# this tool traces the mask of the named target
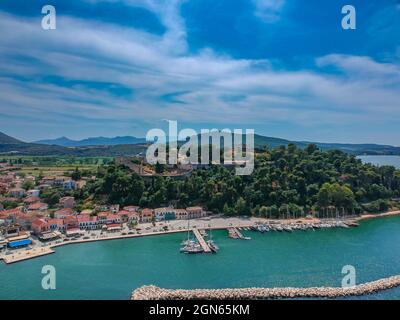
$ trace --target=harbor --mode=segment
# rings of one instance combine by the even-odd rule
[[[277,220],[254,218],[225,218],[219,217],[203,219],[194,219],[186,221],[172,221],[168,223],[168,229],[163,229],[161,224],[159,223],[154,226],[150,223],[144,224],[141,233],[125,233],[122,231],[118,233],[106,234],[101,234],[92,230],[88,236],[83,236],[65,241],[50,241],[45,244],[41,244],[37,241],[27,248],[4,251],[0,251],[0,260],[7,264],[28,260],[55,252],[55,249],[63,246],[84,243],[112,240],[164,235],[178,233],[188,233],[188,231],[194,234],[193,229],[198,229],[199,232],[209,232],[211,237],[200,244],[197,236],[190,240],[189,238],[181,243],[181,252],[190,253],[214,253],[218,252],[220,248],[212,238],[211,230],[228,230],[228,237],[235,239],[250,240],[251,238],[242,234],[242,232],[254,231],[265,233],[274,231],[278,232],[313,231],[320,229],[345,228],[357,227],[360,221],[376,218],[385,218],[399,215],[400,211],[394,211],[376,215],[367,215],[344,220],[338,219],[311,219],[289,220]],[[193,227],[188,226],[192,224]]]
[[[186,228],[174,233],[161,233],[156,236],[139,236],[128,238],[82,242],[54,247],[56,253],[8,265],[0,264],[0,297],[7,299],[130,299],[133,290],[149,285],[169,289],[193,289],[216,290],[232,288],[299,288],[340,287],[343,278],[342,269],[344,265],[355,265],[357,273],[357,285],[400,274],[400,217],[393,216],[382,219],[369,219],[361,222],[358,228],[322,228],[315,231],[271,232],[264,233],[247,230],[255,221],[242,220],[238,230],[245,236],[250,235],[252,239],[248,241],[235,240],[228,237],[227,229],[234,220],[226,220],[219,230],[212,229],[211,237],[220,248],[217,254],[203,254],[187,255],[179,252],[179,244],[188,237]],[[57,290],[42,290],[40,285],[42,277],[41,270],[44,265],[54,265],[57,270]],[[361,297],[374,300],[377,296],[393,299],[400,299],[400,288],[395,288]],[[191,227],[195,225],[200,230],[205,229],[207,234],[206,241],[210,235],[209,222],[195,222]]]

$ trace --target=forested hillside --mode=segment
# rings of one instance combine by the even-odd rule
[[[339,151],[321,151],[313,144],[301,150],[292,144],[287,147],[280,147],[257,155],[254,173],[249,176],[236,176],[235,171],[219,166],[194,171],[192,175],[182,180],[176,180],[159,176],[145,179],[129,172],[125,168],[112,166],[99,168],[97,182],[88,184],[86,189],[81,191],[79,196],[83,200],[91,194],[98,198],[114,203],[139,205],[152,208],[172,204],[181,207],[192,205],[201,205],[215,212],[223,212],[228,215],[263,215],[284,216],[288,213],[299,215],[304,215],[313,211],[325,212],[335,207],[341,212],[356,213],[363,211],[385,211],[390,205],[390,199],[400,195],[400,171],[390,166],[377,167],[363,163],[355,157]]]

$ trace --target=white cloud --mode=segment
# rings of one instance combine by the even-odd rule
[[[254,125],[283,121],[294,125],[307,126],[346,123],[388,121],[400,117],[399,103],[400,99],[399,66],[395,64],[381,63],[367,57],[339,55],[329,55],[315,60],[319,70],[279,71],[266,61],[238,59],[219,55],[207,48],[196,54],[191,54],[184,50],[175,50],[181,41],[181,37],[171,37],[167,34],[159,36],[138,30],[62,16],[58,18],[56,31],[43,31],[37,20],[0,14],[0,28],[2,32],[0,39],[0,92],[0,113],[9,117],[28,117],[44,122],[59,124],[82,122],[108,121],[109,128],[126,121],[133,123],[140,121],[152,125],[161,119],[174,119],[188,123],[209,123],[214,124],[239,123]],[[84,81],[110,83],[133,90],[133,96],[116,95],[102,87],[83,85]],[[41,76],[55,76],[80,83],[69,85],[37,81]],[[164,101],[161,96],[181,91],[178,104]],[[326,66],[333,66],[342,72],[333,74],[325,71]],[[236,100],[228,97],[241,96]]]
[[[264,22],[271,23],[275,22],[280,19],[280,14],[285,4],[285,0],[253,0],[253,2],[255,6],[255,12],[256,16],[260,17]]]

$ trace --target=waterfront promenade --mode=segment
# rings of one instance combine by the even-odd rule
[[[187,220],[176,220],[174,221],[158,223],[154,227],[151,223],[139,224],[140,231],[133,234],[123,234],[119,232],[115,234],[101,234],[99,230],[91,231],[87,233],[91,235],[87,240],[82,238],[74,240],[54,242],[50,242],[47,246],[34,245],[32,249],[20,249],[16,250],[11,254],[0,253],[0,260],[3,260],[7,264],[13,263],[38,257],[52,253],[55,253],[53,249],[62,246],[83,243],[112,240],[135,238],[147,236],[153,236],[171,234],[176,233],[187,232]],[[230,218],[203,218],[191,220],[191,226],[189,231],[193,231],[193,229],[198,228],[217,230],[220,229],[226,229],[233,226],[240,227],[250,227],[257,219],[253,218],[243,219],[235,217]],[[168,226],[168,230],[162,230],[163,226]]]
[[[0,253],[0,260],[2,260],[7,264],[18,262],[54,253],[54,249],[61,246],[91,242],[132,238],[148,236],[153,236],[177,233],[188,231],[187,226],[187,220],[174,220],[166,222],[158,222],[154,227],[151,223],[139,224],[140,230],[130,235],[126,229],[121,232],[108,234],[102,234],[100,230],[87,231],[87,239],[81,238],[73,240],[51,242],[45,245],[37,241],[30,249],[20,249],[11,251],[10,254]],[[267,223],[272,221],[264,218],[252,217],[245,218],[235,217],[207,217],[203,218],[190,220],[190,231],[195,228],[200,229],[206,229],[217,230],[233,228],[246,228],[250,227],[256,223]],[[353,221],[360,221],[373,218],[380,218],[398,215],[400,214],[400,210],[379,214],[368,214],[350,219]],[[319,219],[306,219],[287,220],[279,220],[280,223],[288,223],[300,222],[304,223],[319,222]],[[169,227],[165,231],[163,227]]]

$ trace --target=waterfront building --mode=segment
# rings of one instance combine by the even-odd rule
[[[154,210],[154,214],[155,218],[157,221],[168,220],[172,220],[176,219],[176,210],[173,208],[168,207],[164,207],[162,208],[158,208]]]
[[[8,224],[5,226],[1,227],[0,231],[1,229],[3,233],[3,234],[6,238],[18,236],[20,234],[21,226],[17,224],[11,223],[13,224]]]
[[[50,231],[42,233],[38,236],[40,240],[45,241],[53,240],[59,238],[61,235],[62,234],[58,231]]]
[[[76,216],[66,216],[64,220],[65,228],[66,231],[74,229],[80,229],[78,220]]]
[[[52,219],[48,219],[47,221],[49,225],[50,230],[53,231],[65,231],[65,227],[64,220],[59,218],[56,218]]]
[[[143,208],[140,214],[140,222],[145,223],[151,222],[153,219],[153,211],[151,209],[145,208],[144,210]]]
[[[27,234],[22,234],[17,236],[9,238],[8,241],[7,246],[10,248],[18,248],[27,246],[33,242],[29,239],[29,235]]]
[[[79,224],[79,228],[82,230],[94,230],[98,229],[99,225],[98,224],[97,218],[96,216],[84,215],[81,214],[77,216],[77,219]]]
[[[46,232],[50,230],[50,226],[48,222],[46,220],[42,219],[36,219],[32,222],[32,226],[31,227],[33,231],[36,235],[40,235],[41,233]]]
[[[178,220],[184,220],[188,219],[188,212],[184,209],[175,209],[175,213],[177,221]]]
[[[38,211],[39,212],[33,211],[35,212],[29,212],[25,213],[23,212],[17,213],[14,217],[14,222],[15,222],[20,225],[22,229],[26,230],[30,230],[32,225],[32,222],[37,219],[44,218],[44,214]]]
[[[106,218],[106,224],[120,224],[121,222],[121,217],[117,214],[108,214]]]
[[[78,227],[76,228],[67,229],[65,232],[66,236],[69,237],[79,236],[85,234],[85,230],[82,230]]]
[[[204,217],[206,214],[202,207],[197,206],[195,207],[190,207],[186,208],[186,209],[188,215],[188,219],[192,219]]]
[[[120,224],[108,224],[110,225],[106,225],[105,228],[107,231],[108,232],[117,232],[122,230],[122,225]]]

